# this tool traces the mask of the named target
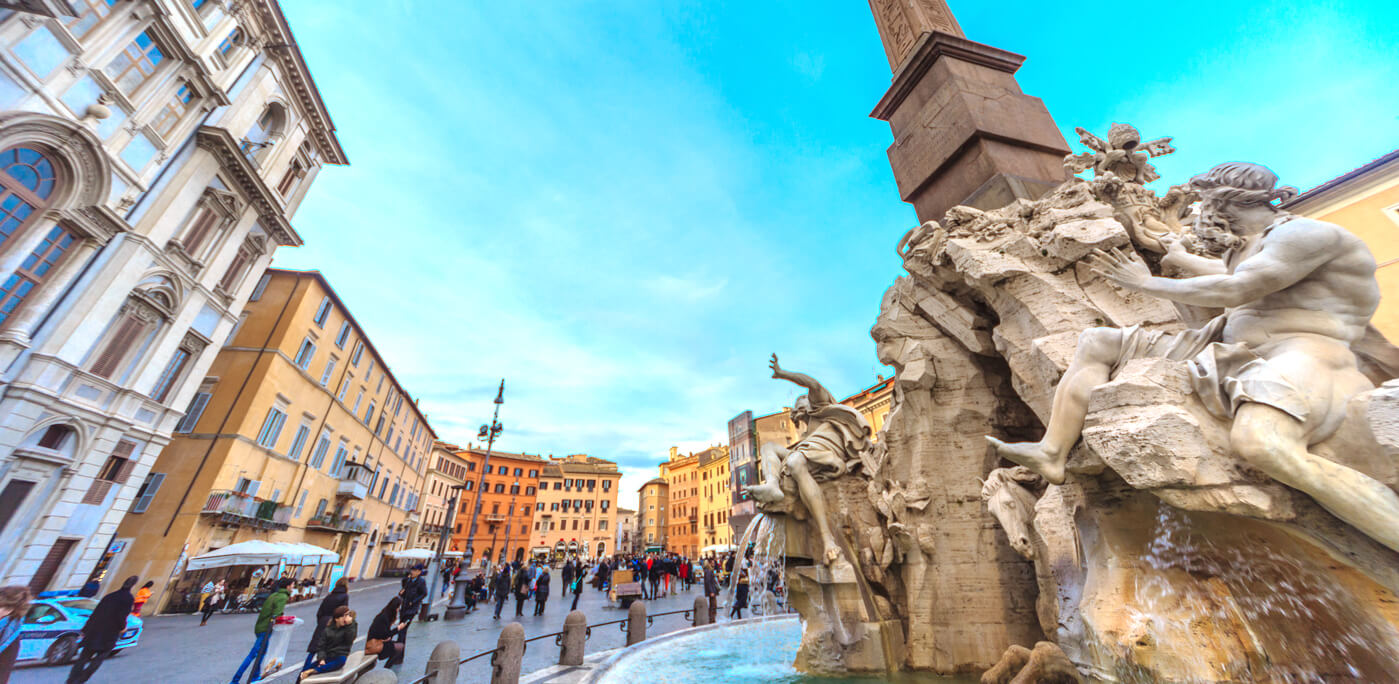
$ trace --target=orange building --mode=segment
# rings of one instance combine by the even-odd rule
[[[494,451],[486,458],[485,450],[470,446],[465,449],[444,443],[443,448],[450,450],[467,463],[468,473],[466,487],[462,494],[452,532],[449,548],[466,552],[471,538],[473,562],[488,560],[495,562],[527,559],[540,474],[545,462],[542,456]],[[472,540],[472,506],[478,507]]]
[[[661,476],[667,481],[669,497],[669,512],[666,518],[667,529],[665,541],[665,550],[694,558],[699,557],[699,491],[698,454],[680,455],[677,447],[671,447],[669,460],[660,466]]]

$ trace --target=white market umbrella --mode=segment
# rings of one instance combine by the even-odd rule
[[[268,565],[277,563],[286,557],[288,545],[258,540],[251,540],[230,545],[195,557],[189,560],[186,571],[194,571],[212,568],[245,565]]]
[[[435,556],[434,552],[428,549],[416,548],[400,551],[391,551],[384,554],[385,556],[397,559],[420,560],[420,561],[431,560]]]
[[[279,544],[288,547],[286,558],[289,565],[317,565],[325,563],[335,563],[339,561],[339,555],[335,552],[328,549],[304,542],[285,542]]]
[[[700,551],[703,553],[709,553],[728,552],[733,551],[736,547],[732,545],[724,544],[716,544],[705,547]]]

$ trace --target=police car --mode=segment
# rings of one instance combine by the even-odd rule
[[[33,602],[21,625],[19,661],[41,661],[45,664],[56,665],[69,662],[75,658],[80,647],[82,628],[99,602],[95,599],[70,596],[37,599]],[[125,649],[135,646],[142,632],[143,622],[139,617],[128,615],[125,630],[119,635],[113,654],[119,654]]]

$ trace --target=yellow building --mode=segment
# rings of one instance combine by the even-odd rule
[[[617,488],[621,476],[614,462],[579,454],[558,458],[550,456],[541,471],[538,494],[536,498],[531,548],[534,555],[552,555],[555,559],[574,556],[593,558],[616,552]]]
[[[668,461],[661,464],[660,471],[668,486],[669,510],[666,520],[665,550],[692,558],[699,557],[699,481],[697,467],[699,457],[695,454],[680,455],[677,447],[671,447]]]
[[[879,433],[892,409],[893,387],[894,378],[885,379],[881,377],[875,384],[844,399],[840,402],[857,410],[863,415],[870,426],[872,433],[871,437],[874,441],[878,441]]]
[[[733,543],[733,535],[729,520],[732,502],[729,450],[726,446],[715,446],[699,453],[697,468],[700,486],[698,509],[700,524],[700,550],[717,545],[727,546]]]
[[[462,525],[460,516],[454,521],[451,514],[452,502],[474,500],[476,463],[460,456],[457,446],[438,441],[433,444],[422,499],[422,523],[415,543],[416,547],[436,549],[443,535],[448,533],[449,524]],[[454,547],[448,550],[461,550]]]
[[[1284,205],[1285,210],[1301,215],[1338,224],[1360,237],[1368,246],[1379,265],[1377,273],[1382,296],[1379,308],[1373,319],[1373,325],[1391,341],[1399,341],[1399,299],[1387,296],[1399,291],[1399,150],[1395,150],[1374,161],[1305,192]]]
[[[374,576],[386,551],[402,550],[418,521],[418,506],[435,434],[326,280],[317,272],[274,270],[266,271],[254,290],[240,323],[226,341],[137,500],[115,536],[129,548],[123,565],[112,572],[155,580],[155,610],[190,610],[198,598],[190,591],[210,578],[245,579],[255,568],[247,566],[184,572],[185,560],[242,541],[303,542],[335,551],[350,577]],[[317,569],[323,580],[330,566]]]
[[[638,491],[638,507],[636,515],[639,540],[637,545],[643,550],[659,550],[665,548],[667,525],[667,509],[669,502],[668,484],[664,478],[657,477],[643,484]]]

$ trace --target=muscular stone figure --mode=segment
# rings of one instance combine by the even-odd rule
[[[1361,240],[1337,225],[1282,213],[1272,202],[1295,194],[1294,188],[1274,188],[1278,177],[1261,165],[1229,162],[1191,180],[1191,187],[1201,193],[1201,220],[1225,227],[1235,242],[1221,261],[1187,254],[1178,244],[1171,245],[1162,265],[1192,276],[1178,279],[1156,277],[1135,257],[1098,252],[1092,259],[1093,270],[1126,288],[1195,307],[1223,308],[1225,312],[1199,329],[1173,335],[1139,329],[1091,328],[1082,335],[1073,360],[1056,389],[1049,425],[1041,442],[1007,443],[987,437],[1002,457],[1033,469],[1054,483],[1063,482],[1067,455],[1080,436],[1092,389],[1108,381],[1113,371],[1131,358],[1162,357],[1190,361],[1196,392],[1214,414],[1232,418],[1231,445],[1237,454],[1278,481],[1306,493],[1338,517],[1391,549],[1399,550],[1399,495],[1377,480],[1309,452],[1308,447],[1329,438],[1343,419],[1348,398],[1373,386],[1359,371],[1350,345],[1363,335],[1380,297],[1375,260]]]
[[[828,523],[825,502],[817,481],[833,478],[848,472],[851,463],[860,463],[862,453],[871,448],[869,424],[858,411],[838,403],[821,384],[809,376],[782,370],[774,353],[769,364],[775,378],[789,381],[808,389],[808,393],[798,398],[791,410],[791,418],[802,435],[796,446],[789,449],[772,444],[763,444],[760,455],[764,471],[764,482],[747,487],[746,491],[758,502],[770,504],[780,502],[784,497],[779,478],[785,472],[796,484],[798,495],[818,527],[822,546],[822,561],[829,565],[840,558],[840,549]]]

